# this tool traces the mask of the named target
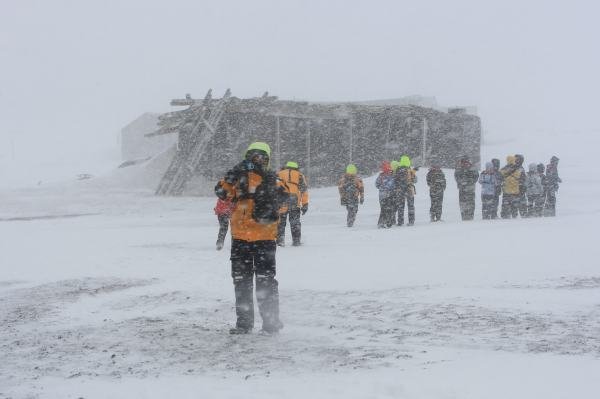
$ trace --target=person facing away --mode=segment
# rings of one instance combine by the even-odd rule
[[[214,211],[217,216],[220,228],[219,229],[218,236],[216,244],[216,249],[220,250],[223,248],[224,242],[228,229],[230,217],[233,210],[234,204],[232,200],[226,199],[217,198],[216,207],[215,205]],[[215,191],[221,187],[217,184]]]
[[[556,216],[556,192],[558,191],[559,185],[562,181],[559,176],[557,167],[558,167],[559,158],[553,155],[550,162],[546,167],[546,180],[547,186],[546,200],[544,214],[546,216]]]
[[[478,181],[479,173],[471,163],[468,157],[464,156],[458,161],[454,174],[459,192],[459,203],[462,221],[473,220],[475,207],[475,184]]]
[[[396,183],[394,180],[394,189],[392,197],[392,209],[393,207],[392,216],[392,220],[394,226],[396,223],[396,216],[398,212],[398,207],[399,207],[397,195],[396,190]],[[391,168],[392,172],[392,175],[395,176],[398,169],[401,163],[397,160],[392,160],[390,163]]]
[[[494,209],[496,192],[499,184],[496,172],[493,163],[487,161],[486,168],[479,176],[479,184],[481,184],[482,219],[495,219],[495,214]]]
[[[537,166],[537,171],[541,179],[543,190],[542,197],[541,202],[542,200],[542,214],[544,213],[543,209],[544,209],[547,196],[547,179],[545,175],[545,165],[542,163],[538,163]]]
[[[500,172],[500,160],[495,158],[490,161],[492,162],[497,181],[497,185],[496,190],[494,195],[493,212],[493,219],[496,219],[498,216],[498,210],[500,202],[500,198],[502,193],[502,184],[503,178]]]
[[[378,221],[378,228],[390,228],[394,223],[394,177],[392,173],[391,163],[388,161],[384,161],[381,166],[381,171],[374,184],[379,191],[380,215]]]
[[[355,221],[359,203],[363,205],[364,199],[364,185],[362,179],[357,176],[357,169],[354,164],[350,164],[346,167],[346,171],[338,183],[338,188],[340,196],[340,201],[341,205],[346,207],[347,211],[347,226],[352,227]]]
[[[231,217],[231,273],[233,280],[235,296],[235,306],[237,319],[235,327],[230,329],[230,334],[246,334],[252,331],[254,324],[254,304],[253,300],[254,278],[256,276],[256,294],[259,310],[262,320],[262,331],[269,334],[276,333],[283,327],[279,315],[279,298],[278,283],[276,279],[276,244],[279,206],[288,199],[283,186],[278,182],[276,174],[269,170],[270,146],[263,142],[253,142],[248,148],[242,161],[236,165],[219,181],[216,193],[219,198],[233,201],[235,205]]]
[[[525,172],[523,168],[516,163],[517,159],[513,154],[506,157],[507,163],[500,171],[503,177],[502,188],[503,194],[502,198],[501,213],[501,218],[515,218],[518,216],[521,197],[521,191],[525,181]]]
[[[400,159],[398,168],[394,174],[395,182],[395,193],[398,216],[397,224],[400,226],[404,224],[404,211],[405,205],[407,205],[408,221],[408,226],[414,225],[415,219],[414,197],[416,193],[415,186],[417,180],[416,171],[411,166],[411,160],[407,155],[403,155]]]
[[[279,179],[288,187],[289,195],[289,200],[286,206],[282,207],[282,211],[280,215],[278,230],[277,244],[280,246],[285,246],[285,236],[286,222],[289,217],[290,228],[292,236],[292,246],[301,246],[301,214],[303,215],[307,212],[309,203],[309,198],[307,182],[305,177],[300,171],[297,163],[293,161],[289,161],[278,173]]]
[[[528,171],[526,175],[526,191],[528,211],[527,209],[528,217],[538,217],[542,216],[544,201],[544,189],[542,179],[538,171],[538,167],[534,162],[528,165]]]
[[[518,210],[521,217],[528,217],[526,190],[526,172],[524,168],[524,156],[520,154],[515,154],[515,164],[520,167],[524,178],[520,184],[519,189],[519,193]]]
[[[430,212],[430,218],[431,222],[436,222],[441,220],[444,191],[446,187],[446,179],[444,173],[438,165],[432,165],[426,176],[427,185],[429,186],[431,203]]]

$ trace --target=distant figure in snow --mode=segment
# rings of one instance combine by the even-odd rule
[[[495,158],[491,160],[494,170],[496,176],[497,184],[496,190],[494,196],[494,201],[492,209],[493,209],[492,219],[496,219],[498,216],[498,210],[500,202],[500,198],[502,193],[502,184],[503,178],[500,172],[500,160]]]
[[[528,213],[526,191],[526,173],[524,167],[524,156],[520,154],[515,154],[515,164],[520,167],[523,175],[524,175],[524,179],[520,183],[519,187],[519,191],[518,210],[522,218],[528,217]]]
[[[542,216],[544,201],[544,190],[542,178],[538,171],[538,165],[531,163],[528,168],[529,170],[526,176],[526,186],[527,204],[528,208],[527,212],[529,217],[538,217]]]
[[[545,165],[542,163],[538,163],[537,166],[537,171],[541,179],[543,190],[541,201],[542,205],[542,216],[544,212],[543,210],[545,206],[547,195],[547,179],[545,175]]]
[[[233,209],[235,204],[230,200],[226,198],[224,199],[218,198],[215,206],[214,211],[217,216],[220,228],[219,229],[218,236],[216,244],[216,249],[221,250],[224,245],[224,241],[228,230],[229,222]],[[219,187],[216,187],[215,190],[219,189]]]
[[[408,220],[408,226],[414,225],[415,219],[415,214],[414,197],[416,193],[415,185],[417,181],[416,169],[411,168],[411,160],[407,155],[403,155],[400,159],[398,167],[394,174],[395,186],[395,195],[398,219],[397,220],[397,225],[402,226],[404,222],[404,211],[405,205],[407,206]]]
[[[439,166],[434,164],[429,170],[426,176],[427,185],[429,186],[431,203],[430,212],[430,221],[433,222],[441,221],[443,201],[443,197],[446,186],[446,179],[444,173]]]
[[[478,180],[481,185],[482,219],[495,219],[495,211],[494,209],[497,190],[500,185],[494,166],[492,162],[486,162],[486,168],[480,175]]]
[[[556,192],[558,191],[559,185],[562,181],[559,176],[557,167],[558,167],[559,158],[553,155],[550,162],[546,167],[546,181],[547,193],[544,214],[546,216],[556,216]]]
[[[281,209],[278,230],[277,244],[280,246],[285,246],[285,237],[286,221],[289,218],[293,246],[301,246],[301,214],[304,215],[308,210],[309,201],[307,181],[304,175],[300,171],[297,163],[293,161],[289,161],[278,173],[279,180],[282,180],[288,189],[289,195],[289,201]]]
[[[347,211],[347,226],[352,228],[356,217],[359,203],[363,205],[364,199],[364,185],[362,179],[357,176],[357,168],[354,164],[350,164],[346,167],[346,171],[338,183],[338,188],[340,196],[340,201],[341,205],[346,207]]]
[[[500,171],[503,177],[502,188],[503,192],[501,210],[501,217],[505,219],[510,218],[515,218],[518,216],[521,197],[521,189],[525,183],[525,172],[522,166],[516,164],[516,157],[510,154],[507,158],[507,164]]]
[[[394,214],[395,210],[394,205],[394,177],[392,173],[391,165],[389,161],[384,161],[381,166],[381,171],[374,184],[379,191],[380,215],[378,221],[378,228],[390,228],[394,223]]]
[[[475,208],[475,185],[478,181],[479,173],[472,164],[467,156],[463,156],[458,162],[454,175],[459,191],[459,204],[461,212],[462,221],[473,220]]]

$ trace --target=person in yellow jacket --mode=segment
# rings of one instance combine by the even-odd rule
[[[357,167],[353,164],[351,164],[346,167],[346,172],[338,182],[338,188],[340,196],[340,201],[341,205],[346,207],[347,211],[347,226],[352,227],[354,223],[358,209],[358,205],[364,203],[364,185],[362,179],[357,176]]]
[[[244,160],[231,169],[215,188],[216,195],[221,199],[230,200],[235,204],[230,218],[232,240],[231,247],[231,271],[235,292],[236,326],[230,330],[230,334],[245,334],[252,331],[254,324],[254,305],[253,300],[254,278],[256,275],[256,295],[260,314],[262,318],[262,331],[270,334],[278,332],[283,326],[279,317],[279,302],[278,283],[276,279],[276,241],[280,205],[288,199],[283,185],[278,182],[276,174],[269,169],[270,146],[263,142],[254,142],[247,149]]]
[[[522,195],[524,190],[526,175],[524,168],[522,166],[523,160],[522,156],[509,155],[507,158],[507,165],[500,169],[503,178],[502,189],[503,194],[501,206],[501,218],[516,218],[518,215],[522,200]]]
[[[289,218],[291,232],[292,236],[293,246],[301,246],[301,214],[304,215],[308,211],[309,198],[306,178],[299,170],[298,164],[293,161],[289,161],[278,173],[278,178],[288,187],[289,195],[289,199],[287,206],[281,207],[278,231],[277,243],[280,247],[285,245],[285,237],[286,221]]]

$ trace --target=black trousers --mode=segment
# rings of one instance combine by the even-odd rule
[[[471,190],[459,190],[459,203],[461,215],[462,220],[473,220],[474,216],[475,206],[475,189]]]
[[[378,227],[391,227],[395,222],[395,218],[394,211],[395,213],[394,203],[394,199],[393,195],[388,195],[387,197],[379,199],[380,205],[380,215],[378,221]]]
[[[482,219],[495,219],[496,205],[496,196],[492,194],[493,195],[487,195],[481,194],[482,210]]]
[[[520,194],[508,194],[504,193],[502,197],[501,216],[503,218],[517,218],[519,212],[520,200],[521,202]]]
[[[527,212],[529,217],[538,217],[542,216],[543,206],[544,208],[544,202],[545,198],[544,198],[543,194],[528,194],[527,197],[527,208],[528,208]]]
[[[237,323],[235,327],[251,330],[254,325],[254,303],[253,299],[254,277],[256,277],[256,296],[259,310],[262,320],[262,328],[267,332],[277,331],[281,325],[279,318],[279,300],[278,283],[275,279],[276,271],[275,253],[276,254],[276,240],[257,241],[251,242],[233,239],[231,249],[231,261],[232,273],[235,295]]]
[[[555,216],[556,214],[556,191],[549,189],[548,191],[547,189],[546,199],[545,203],[544,216]]]
[[[430,191],[431,206],[430,209],[430,217],[431,221],[437,221],[441,220],[442,211],[443,203],[443,197],[444,191]]]
[[[348,227],[352,227],[355,221],[358,210],[358,203],[352,203],[350,204],[346,204],[347,216],[347,225]]]
[[[523,194],[519,194],[518,206],[518,210],[521,217],[525,218],[529,216],[527,198],[525,193],[521,193]]]
[[[414,196],[408,192],[401,192],[397,194],[398,217],[397,222],[398,225],[402,225],[404,222],[404,214],[405,204],[407,205],[408,211],[407,209],[409,224],[414,224],[415,218]]]
[[[292,238],[294,244],[300,244],[301,240],[301,209],[299,208],[289,209],[287,213],[280,214],[278,229],[278,235],[277,242],[281,244],[285,243],[285,231],[288,217],[289,218],[290,230],[291,230]]]
[[[219,229],[217,243],[223,243],[225,239],[228,230],[229,222],[229,216],[225,214],[221,215],[218,215]]]
[[[498,216],[498,210],[500,202],[501,190],[502,189],[498,190],[497,190],[494,196],[494,200],[492,208],[493,213],[492,215],[492,219],[496,219]]]

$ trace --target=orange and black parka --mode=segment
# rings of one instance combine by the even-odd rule
[[[298,164],[290,160],[283,169],[278,172],[278,178],[288,187],[290,198],[290,206],[297,208],[301,208],[304,206],[308,205],[309,201],[308,187],[306,177],[299,171]]]
[[[287,201],[286,189],[283,182],[279,181],[276,174],[268,169],[268,160],[264,168],[256,168],[246,159],[227,172],[226,176],[218,182],[215,188],[215,193],[219,198],[231,200],[235,204],[233,210],[230,221],[232,238],[250,242],[266,240],[277,240],[278,212],[280,203]],[[267,191],[272,191],[271,195],[277,196],[277,203],[273,205],[274,219],[261,219],[256,217],[255,208],[257,196],[265,192],[265,186]],[[268,154],[270,155],[270,148]]]

